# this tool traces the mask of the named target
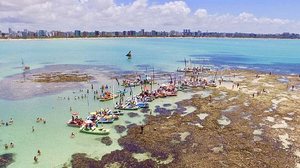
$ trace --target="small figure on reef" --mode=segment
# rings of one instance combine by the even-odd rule
[[[37,152],[39,157],[41,155],[41,151],[39,150]]]
[[[74,132],[72,132],[70,137],[72,138],[76,137],[75,136]]]
[[[91,86],[92,91],[94,87],[92,83]]]
[[[269,72],[269,75],[272,75],[272,72]]]
[[[209,95],[209,102],[212,102],[212,97],[213,96]]]
[[[255,93],[253,93],[252,95],[253,99],[255,97]]]
[[[5,144],[4,147],[6,149],[8,149],[8,144]]]
[[[293,84],[292,87],[292,91],[294,91],[295,86]]]
[[[38,161],[38,160],[37,156],[34,156],[34,160],[36,164]]]
[[[32,132],[36,131],[35,130],[33,125],[32,128]]]
[[[70,111],[72,111],[72,107],[70,107]]]
[[[44,118],[43,123],[46,124],[46,119],[45,120]]]

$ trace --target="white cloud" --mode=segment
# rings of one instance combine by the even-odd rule
[[[203,18],[207,16],[207,10],[205,9],[199,9],[195,12],[195,16],[197,16],[199,18]]]
[[[161,4],[151,4],[146,0],[136,0],[130,4],[117,4],[112,0],[21,0],[0,0],[0,30],[7,30],[8,27],[21,30],[25,28],[31,29],[66,30],[82,29],[89,30],[124,30],[145,28],[149,30],[153,29],[158,30],[181,30],[185,28],[189,28],[194,30],[232,32],[245,32],[274,33],[287,31],[300,33],[299,22],[277,18],[258,17],[251,13],[243,12],[238,15],[226,14],[213,14],[206,10],[200,8],[193,13],[190,7],[183,1],[172,1]]]

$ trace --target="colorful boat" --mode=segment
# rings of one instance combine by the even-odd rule
[[[111,95],[100,96],[97,98],[101,101],[106,101],[113,100],[113,99],[118,97],[118,95],[117,95],[109,94]]]
[[[115,115],[119,115],[117,116],[124,115],[124,112],[123,112],[119,110],[120,111],[115,111],[111,112]]]
[[[166,96],[177,96],[177,92],[166,92]]]
[[[121,105],[117,105],[116,104],[115,109],[122,110],[137,110],[140,108],[138,106],[134,105],[133,106],[129,105],[124,105],[126,106]]]
[[[137,102],[136,105],[137,106],[140,108],[149,108],[149,103],[145,102]]]
[[[135,81],[131,80],[123,80],[123,84],[122,82],[121,86],[128,87],[133,87],[138,86],[142,83],[141,82],[140,80],[133,80]]]
[[[102,117],[98,119],[97,122],[99,124],[103,123],[104,124],[112,123],[115,121],[113,120],[115,119],[111,118]]]
[[[79,118],[79,113],[77,112],[73,112],[72,115],[72,119],[70,119],[67,123],[68,126],[73,127],[80,127],[85,123],[83,119]]]
[[[68,126],[73,127],[78,127],[78,128],[82,126],[84,123],[85,122],[81,119],[76,119],[74,120],[70,119],[67,123]]]
[[[89,134],[100,135],[107,135],[109,134],[109,130],[107,129],[95,127],[92,127],[91,129],[87,127],[83,126],[80,128],[80,132]]]

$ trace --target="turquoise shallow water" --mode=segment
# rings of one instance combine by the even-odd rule
[[[108,65],[123,70],[135,70],[144,69],[145,65],[153,66],[157,69],[169,71],[173,71],[178,67],[182,67],[184,58],[192,58],[192,64],[202,63],[199,58],[209,58],[208,64],[213,64],[219,67],[231,67],[248,68],[269,71],[274,71],[280,73],[300,73],[300,40],[271,40],[225,39],[180,39],[146,38],[144,39],[107,39],[91,40],[47,40],[17,41],[0,41],[0,79],[21,72],[21,58],[32,68],[38,68],[50,64],[75,64],[98,65]],[[79,134],[76,128],[66,127],[65,123],[70,117],[69,108],[71,105],[74,111],[79,111],[84,117],[89,111],[93,111],[102,107],[112,107],[114,102],[109,102],[101,103],[94,101],[91,95],[88,100],[59,100],[57,96],[74,97],[73,91],[66,91],[55,95],[36,97],[31,99],[14,101],[0,100],[0,119],[8,121],[11,116],[15,122],[12,126],[4,127],[0,127],[0,154],[11,152],[16,154],[15,159],[17,160],[9,167],[61,167],[62,164],[68,161],[73,153],[80,152],[87,153],[92,157],[99,157],[108,152],[122,148],[117,144],[117,140],[121,135],[116,133],[112,126],[119,124],[124,126],[126,121],[141,124],[144,118],[142,114],[138,117],[130,118],[126,115],[112,125],[106,125],[111,131],[110,137],[113,139],[113,145],[108,147],[96,140],[96,136],[83,134]],[[39,148],[43,152],[38,164],[33,164],[33,157]],[[11,142],[15,142],[15,149],[4,150],[3,144]],[[35,123],[36,117],[42,117],[47,119],[47,124]],[[124,55],[131,49],[133,53],[133,59],[128,61]],[[181,99],[172,98],[170,99],[164,99],[162,103],[170,103]],[[76,138],[70,139],[71,132],[76,132]],[[187,98],[191,95],[181,95],[180,98]],[[36,130],[34,133],[30,132],[33,125]],[[153,101],[152,108],[157,104]],[[158,102],[162,105],[161,101]]]
[[[275,40],[253,39],[181,39],[146,38],[142,39],[114,39],[84,40],[58,40],[4,41],[0,41],[0,77],[20,72],[20,69],[14,68],[21,66],[21,58],[33,68],[41,67],[47,64],[88,64],[113,65],[128,70],[138,69],[137,65],[146,64],[160,69],[175,70],[179,65],[183,67],[183,62],[178,63],[191,56],[196,63],[196,58],[202,57],[206,57],[210,59],[209,64],[238,66],[255,67],[262,69],[271,68],[275,71],[280,66],[282,71],[289,70],[290,73],[300,73],[299,67],[300,61],[299,55],[300,51],[300,40]],[[130,50],[132,50],[134,59],[130,60],[126,60],[124,55]]]

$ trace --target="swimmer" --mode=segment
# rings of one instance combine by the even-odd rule
[[[36,164],[38,161],[38,160],[37,156],[34,156],[34,160]]]
[[[11,117],[9,123],[12,124],[13,124],[13,119]]]
[[[14,145],[11,141],[10,146],[12,148],[14,148]]]

